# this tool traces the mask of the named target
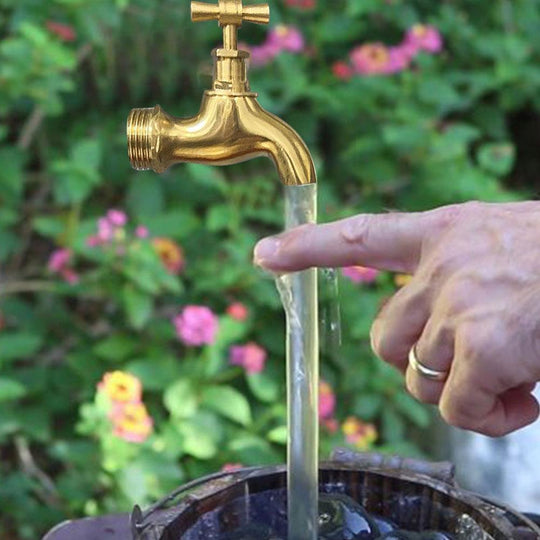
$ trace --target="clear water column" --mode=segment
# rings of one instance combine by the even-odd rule
[[[289,527],[288,540],[316,540],[318,531],[318,445],[319,441],[318,422],[318,393],[319,377],[318,354],[318,308],[317,269],[311,269],[278,277],[277,282],[286,314],[287,322],[287,365],[288,423],[289,434],[288,445],[288,513]],[[300,186],[285,186],[286,214],[286,227],[291,228],[299,225],[316,222],[316,184]]]

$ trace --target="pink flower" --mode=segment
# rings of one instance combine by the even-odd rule
[[[355,71],[359,74],[365,75],[388,74],[389,72],[391,60],[390,55],[390,49],[381,43],[373,43],[371,44],[365,44],[357,47],[351,52],[350,57]]]
[[[98,231],[97,238],[102,242],[108,242],[113,239],[114,233],[114,227],[107,218],[98,218]]]
[[[380,271],[376,269],[359,266],[352,266],[350,267],[346,267],[342,269],[342,274],[353,282],[358,283],[370,284],[375,282],[377,277],[380,273]]]
[[[47,29],[56,36],[63,41],[68,42],[73,42],[76,38],[76,34],[74,30],[71,26],[53,21],[47,21],[46,24]]]
[[[240,302],[235,302],[227,307],[226,313],[232,318],[236,320],[241,322],[245,321],[248,317],[249,313],[248,309],[245,305]]]
[[[412,57],[410,54],[410,50],[405,46],[399,46],[395,47],[391,47],[389,50],[389,61],[387,67],[387,73],[397,73],[404,70],[409,68],[411,61]]]
[[[148,238],[149,234],[149,231],[147,227],[143,225],[140,225],[136,227],[135,234],[137,238],[143,239]]]
[[[69,268],[64,268],[61,273],[63,280],[71,285],[73,285],[79,282],[79,276],[73,269]]]
[[[116,227],[123,227],[127,222],[127,216],[123,211],[115,209],[110,209],[107,213],[106,219],[108,220],[110,224]]]
[[[94,247],[114,242],[119,243],[123,243],[126,239],[126,232],[124,228],[128,220],[127,216],[124,211],[115,209],[110,209],[105,216],[98,219],[97,224],[98,231],[96,235],[89,236],[86,240],[86,244],[90,247]],[[121,248],[117,249],[117,253],[126,252]]]
[[[414,52],[423,51],[434,53],[439,53],[443,47],[443,39],[438,29],[430,25],[416,24],[406,33],[405,42]]]
[[[232,346],[230,349],[230,362],[231,364],[240,366],[244,368],[247,374],[254,374],[262,372],[264,370],[267,354],[265,350],[255,343],[251,342],[243,346]]]
[[[72,255],[72,251],[68,249],[63,248],[54,251],[49,258],[47,267],[51,272],[59,274],[66,282],[73,285],[79,281],[79,276],[70,266]]]
[[[179,339],[187,346],[200,346],[214,343],[218,331],[219,323],[218,318],[208,307],[204,306],[191,305],[185,307],[181,314],[172,319]]]
[[[59,273],[67,266],[70,261],[72,254],[71,249],[56,249],[51,255],[48,262],[48,269],[53,272]]]
[[[258,46],[253,46],[249,48],[251,55],[251,62],[253,66],[257,67],[261,67],[266,65],[272,61],[276,57],[280,50],[271,44],[265,43]]]
[[[342,80],[349,80],[353,74],[353,70],[351,66],[347,63],[342,61],[338,61],[333,64],[332,69],[333,74],[338,78]]]
[[[297,53],[303,51],[305,43],[303,36],[299,29],[293,26],[279,25],[270,30],[267,41],[268,45],[274,45],[279,50],[283,50]]]
[[[335,409],[336,402],[336,398],[331,386],[325,381],[320,381],[319,386],[319,419],[322,420],[329,419],[333,416]]]
[[[89,247],[96,247],[102,244],[102,240],[96,235],[91,235],[93,236],[89,236],[86,240],[86,245]]]

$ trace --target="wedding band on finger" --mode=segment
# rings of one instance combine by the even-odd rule
[[[413,370],[423,377],[427,379],[439,382],[443,382],[447,379],[449,372],[447,371],[440,371],[429,368],[420,362],[417,358],[415,349],[416,345],[414,345],[410,350],[408,358],[409,364]]]

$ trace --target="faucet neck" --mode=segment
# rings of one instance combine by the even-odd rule
[[[213,51],[214,61],[213,90],[232,95],[240,95],[251,94],[250,89],[247,72],[248,72],[247,61],[251,55],[248,52],[236,49],[218,48]]]

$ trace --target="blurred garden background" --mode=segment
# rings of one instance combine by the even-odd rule
[[[0,538],[35,539],[63,519],[129,510],[135,502],[145,506],[190,479],[228,467],[284,462],[285,456],[284,319],[273,281],[252,266],[252,249],[258,238],[282,229],[282,190],[272,163],[261,159],[224,169],[182,164],[161,175],[133,172],[127,159],[125,121],[131,108],[161,104],[171,115],[190,116],[197,112],[203,91],[211,85],[211,52],[222,35],[216,23],[191,24],[189,0],[0,0]],[[303,136],[313,154],[319,174],[320,219],[325,222],[359,212],[416,211],[469,200],[510,201],[536,197],[540,175],[540,0],[273,0],[271,26],[245,25],[240,36],[252,51],[251,85],[266,108],[285,119]],[[382,300],[406,283],[407,277],[352,266],[340,272],[340,306],[343,325],[343,346],[323,353],[320,409],[323,458],[337,445],[417,455],[430,451],[423,443],[432,415],[406,394],[400,375],[374,358],[369,347],[369,326]]]

